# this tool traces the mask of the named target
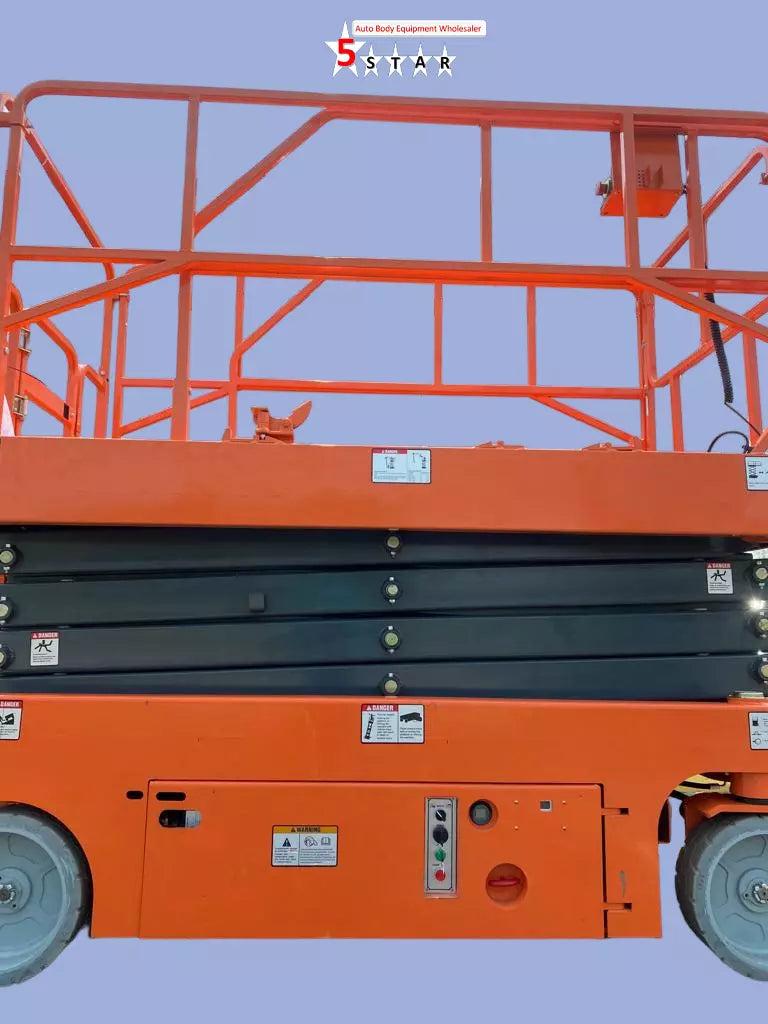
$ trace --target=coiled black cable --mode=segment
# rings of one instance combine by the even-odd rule
[[[733,403],[734,397],[733,385],[719,321],[712,319],[708,319],[709,329],[722,381],[724,398],[724,403],[729,406]],[[704,298],[713,305],[715,301],[714,293],[705,293]]]
[[[733,407],[734,393],[731,375],[719,321],[710,318],[708,321],[710,334],[720,373],[723,388],[724,404],[757,435],[761,432],[754,426],[746,416]],[[712,451],[716,442],[722,437],[731,434],[738,433],[744,437],[740,432],[726,431],[717,436],[712,442],[707,450]],[[704,293],[703,298],[714,305],[715,298],[713,293]],[[744,453],[748,453],[751,449],[749,438],[745,438]]]

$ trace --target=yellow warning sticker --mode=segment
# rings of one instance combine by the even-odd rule
[[[287,866],[306,867],[336,867],[338,860],[338,826],[302,825],[274,825],[272,831],[272,866],[279,867]]]

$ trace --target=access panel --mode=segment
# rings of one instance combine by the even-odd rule
[[[601,791],[599,786],[362,784],[194,782],[164,781],[150,784],[140,933],[144,937],[277,937],[437,937],[604,937]]]

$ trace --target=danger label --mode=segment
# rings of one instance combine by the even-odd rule
[[[752,749],[768,750],[768,714],[758,714],[753,712],[749,714],[750,740],[750,745]]]
[[[733,576],[731,563],[718,563],[712,562],[707,564],[706,568],[708,593],[713,594],[733,594]]]
[[[334,826],[282,826],[273,826],[272,835],[272,866],[277,867],[293,866],[298,867],[336,867],[338,860],[338,828]]]
[[[372,483],[428,484],[431,482],[431,451],[427,449],[372,449]]]
[[[18,740],[20,736],[23,707],[23,701],[7,700],[0,700],[0,740]]]
[[[424,743],[424,706],[411,704],[363,704],[362,708],[361,739],[363,743],[377,744],[388,743]]]
[[[30,651],[30,666],[35,667],[59,665],[59,650],[60,634],[56,632],[36,632],[31,634]]]
[[[745,459],[746,478],[747,488],[750,490],[768,490],[768,456],[750,456]]]

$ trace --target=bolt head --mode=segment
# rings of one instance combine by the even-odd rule
[[[15,563],[17,556],[15,549],[10,546],[6,546],[5,548],[0,549],[0,566],[9,567]]]
[[[382,642],[385,647],[390,650],[393,650],[399,646],[401,641],[399,635],[396,630],[389,628],[382,635]]]

